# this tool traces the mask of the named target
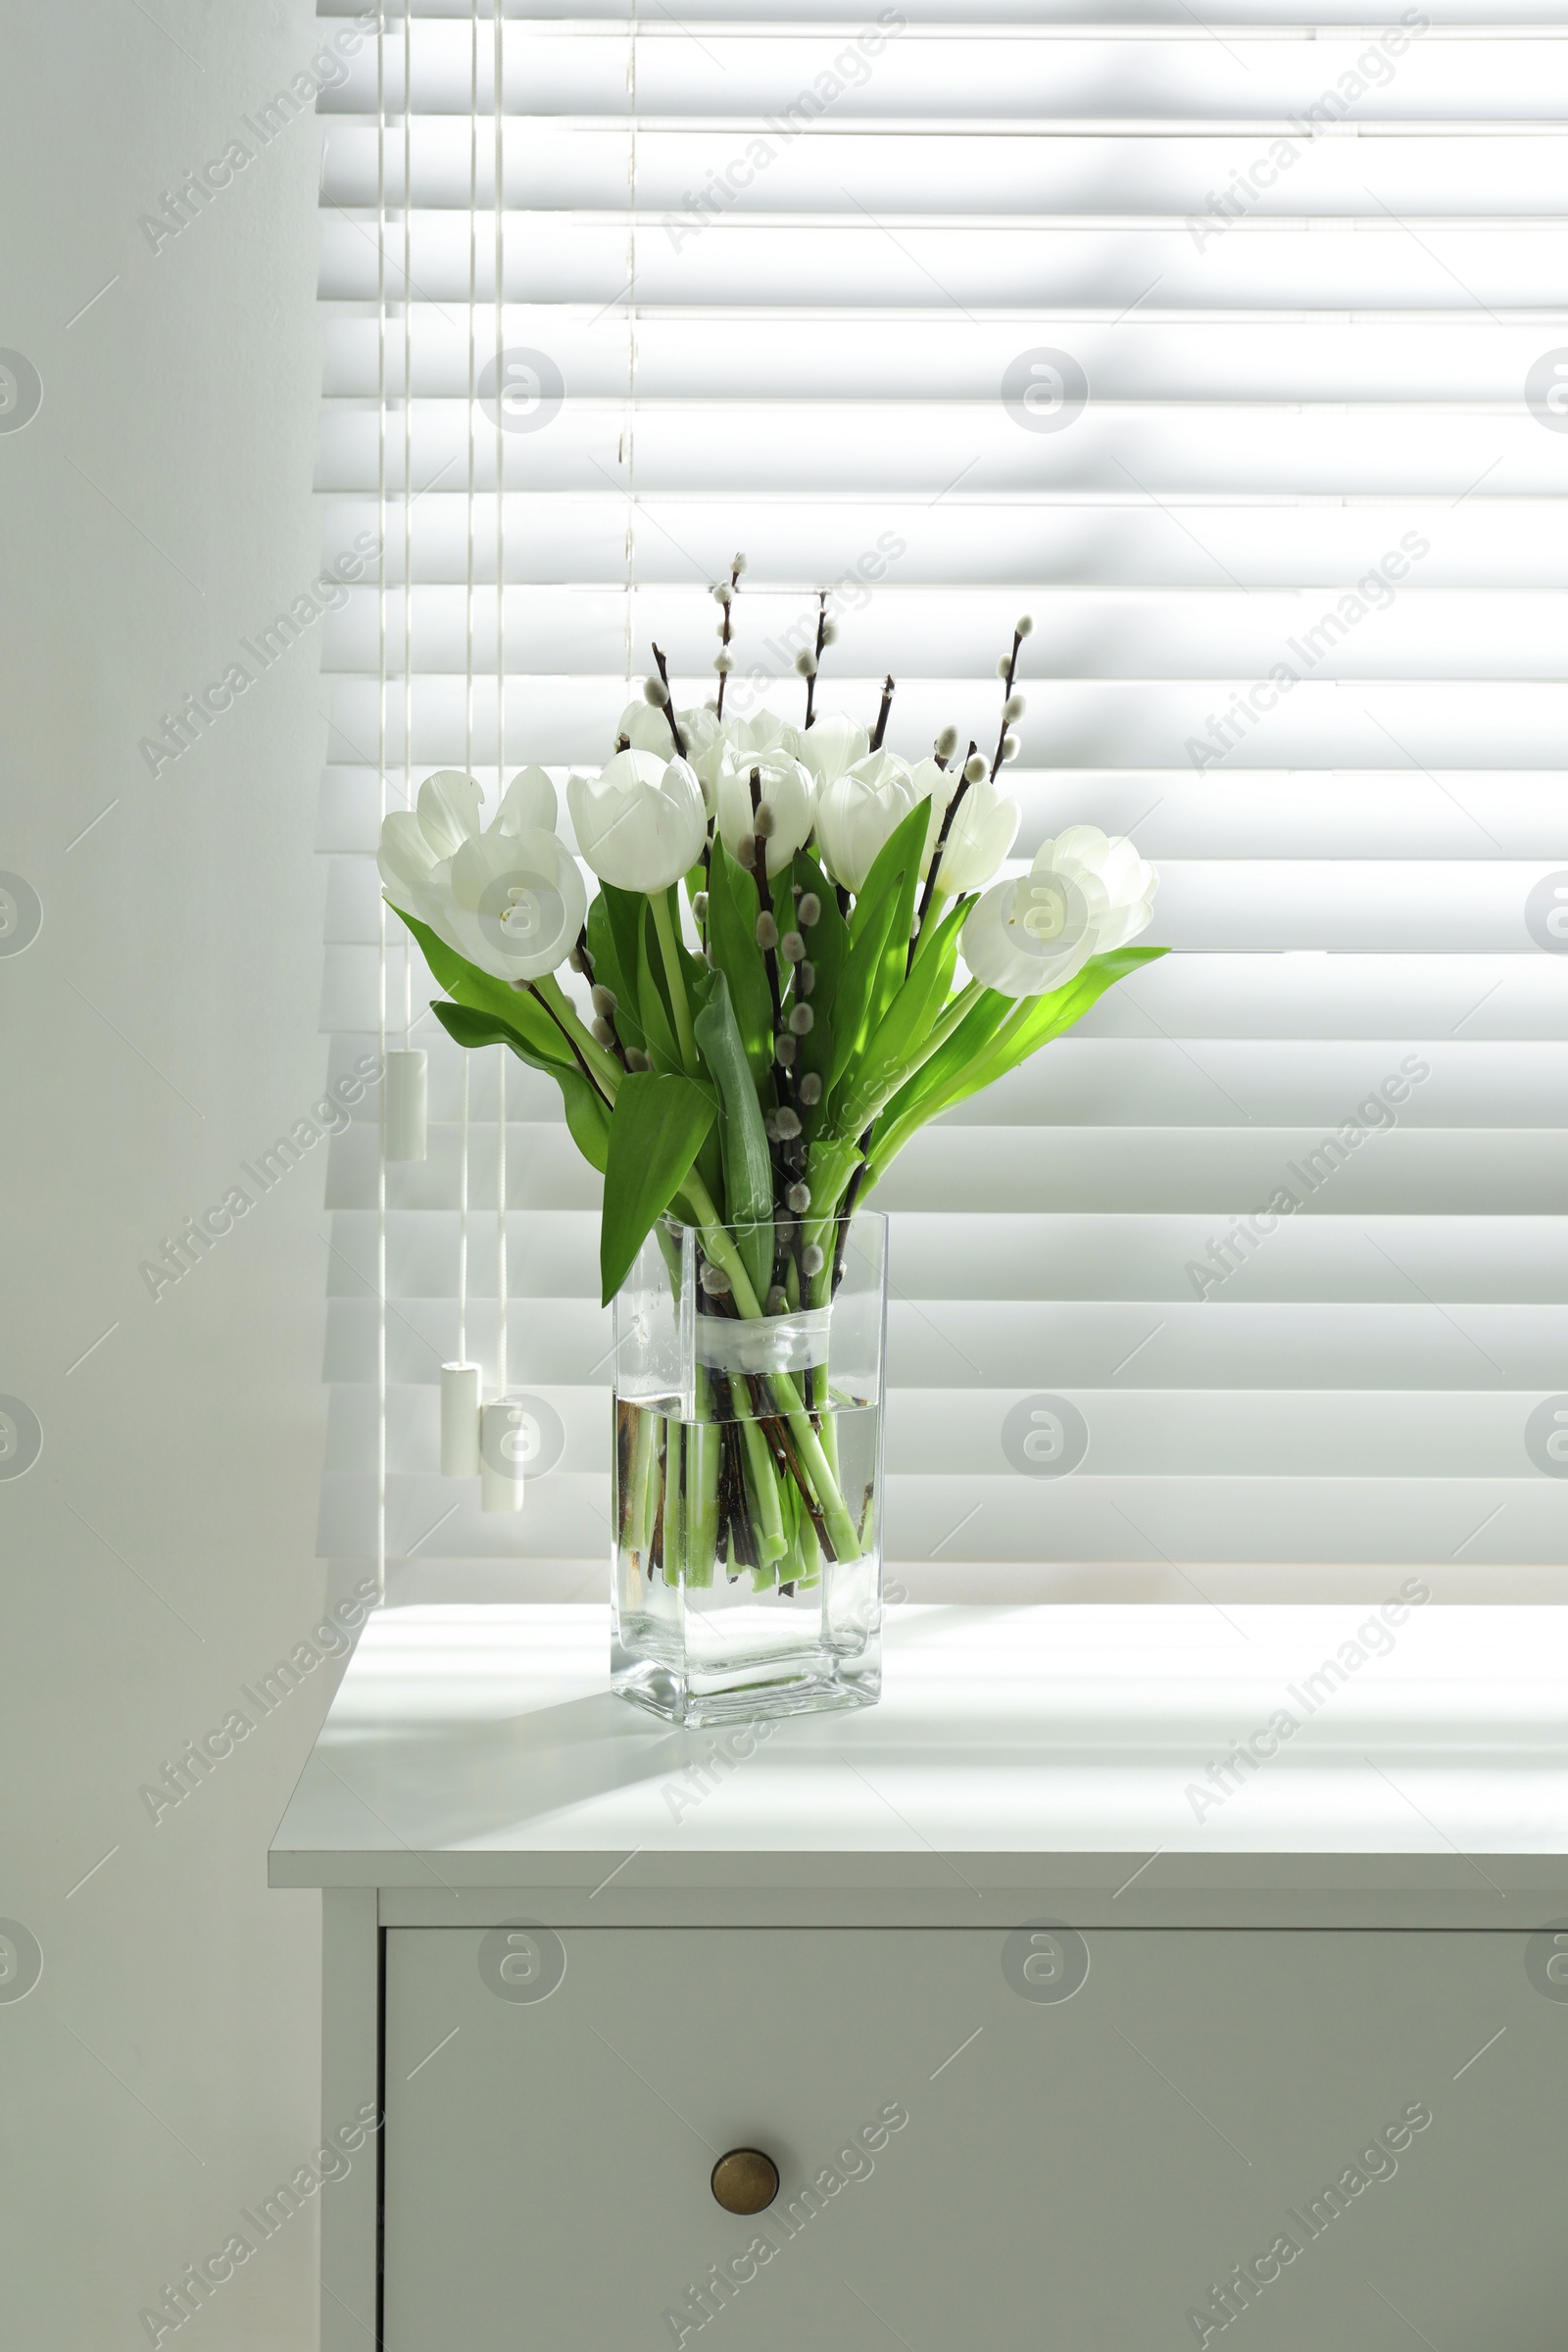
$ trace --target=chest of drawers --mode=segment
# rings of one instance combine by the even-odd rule
[[[1245,2340],[1267,2352],[1485,2343],[1530,2352],[1560,2346],[1568,2304],[1568,1803],[1560,1637],[1552,1611],[1430,1610],[1403,1626],[1393,1649],[1307,1685],[1354,1633],[1345,1610],[911,1609],[894,1612],[882,1706],[721,1736],[665,1732],[608,1695],[598,1609],[385,1611],[368,1628],[272,1849],[273,1883],[323,1886],[323,2145],[372,2127],[321,2187],[323,2352],[383,2340],[388,2352],[522,2342],[553,2352],[721,2343],[736,2352],[1034,2343],[1114,2352]]]

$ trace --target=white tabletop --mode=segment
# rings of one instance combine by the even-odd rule
[[[763,1738],[671,1731],[608,1691],[608,1612],[589,1606],[420,1606],[383,1610],[369,1621],[270,1850],[271,1884],[381,1889],[383,1918],[487,1917],[473,1890],[530,1891],[541,1905],[606,1923],[677,1918],[988,1922],[1051,1899],[1113,1924],[1533,1925],[1568,1911],[1568,1613],[1548,1607],[1418,1607],[1392,1630],[1365,1607],[1082,1606],[894,1608],[888,1619],[884,1698],[877,1707],[774,1723]],[[1259,1761],[1211,1774],[1246,1741]]]

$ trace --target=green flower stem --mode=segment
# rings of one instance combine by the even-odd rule
[[[986,992],[981,981],[971,979],[963,990],[952,1000],[923,1042],[919,1050],[905,1066],[898,1083],[901,1087],[935,1054],[972,1009]]]
[[[1006,1070],[1005,1055],[1020,1026],[1030,1015],[1035,999],[1021,999],[1012,1004],[961,1073],[961,1082],[954,1081],[960,1095],[983,1091]],[[883,1132],[869,1157],[866,1184],[867,1191],[880,1181],[891,1161],[917,1131],[949,1105],[946,1094],[915,1105]]]
[[[776,1469],[763,1433],[757,1420],[743,1381],[731,1385],[758,1507],[757,1541],[760,1557],[766,1567],[783,1558],[788,1548]]]
[[[852,1090],[842,1102],[835,1102],[835,1121],[858,1134],[878,1117],[884,1107],[936,1053],[987,993],[980,981],[972,980],[949,1004],[922,1041],[917,1052],[885,1077],[880,1077],[868,1091]]]
[[[847,1560],[860,1556],[858,1533],[794,1379],[785,1373],[768,1374],[766,1386],[788,1425],[802,1463],[809,1475],[837,1557]],[[696,1216],[709,1256],[729,1275],[736,1306],[745,1319],[760,1319],[761,1310],[745,1268],[718,1219],[717,1209],[694,1169],[684,1180],[682,1190]],[[759,1479],[760,1496],[770,1494],[777,1513],[777,1494],[771,1487],[774,1468],[761,1437],[742,1407],[750,1451],[754,1433],[766,1460],[767,1484]],[[740,1387],[734,1391],[740,1405]]]
[[[615,1057],[594,1038],[557,979],[552,973],[533,983],[561,1023],[570,1032],[573,1041],[612,1104],[623,1070]]]
[[[810,1149],[807,1179],[812,1196],[813,1213],[803,1226],[804,1239],[823,1251],[823,1267],[810,1281],[809,1306],[819,1307],[830,1303],[832,1271],[837,1235],[836,1224],[845,1190],[860,1158],[858,1141],[847,1144],[835,1138],[823,1138]]]
[[[677,1563],[681,1579],[688,1589],[700,1589],[711,1586],[714,1548],[711,1530],[704,1546],[702,1517],[702,1471],[697,1444],[704,1431],[701,1424],[672,1424],[671,1457],[677,1465],[666,1503],[666,1528],[671,1499],[674,1503],[678,1533]]]
[[[700,1072],[692,1021],[667,898],[663,892],[651,892],[649,900],[670,993],[672,1010],[684,1065],[688,1076],[695,1078]]]
[[[716,1206],[694,1166],[683,1180],[679,1189],[693,1211],[710,1260],[721,1266],[730,1278],[736,1306],[746,1319],[759,1319],[761,1314],[761,1308],[744,1264],[734,1248],[722,1223]]]
[[[814,1528],[808,1514],[802,1511],[798,1542],[802,1567],[796,1581],[801,1589],[813,1587],[820,1581],[822,1554]]]
[[[838,1458],[837,1430],[837,1417],[831,1410],[821,1414],[821,1445],[832,1474],[835,1485],[842,1491],[842,1475]]]
[[[689,1500],[691,1580],[710,1583],[717,1541],[717,1502],[719,1464],[723,1434],[721,1426],[710,1420],[692,1425],[687,1432],[688,1474],[691,1491]]]
[[[630,1480],[630,1504],[627,1546],[632,1553],[645,1560],[651,1539],[653,1522],[653,1487],[657,1472],[657,1445],[654,1416],[645,1409],[638,1409]]]
[[[672,1586],[681,1582],[684,1564],[680,1523],[683,1487],[681,1472],[681,1447],[682,1426],[677,1417],[669,1416],[664,1423],[662,1503],[662,1558],[664,1581]]]
[[[949,894],[933,888],[923,913],[910,961],[910,971],[938,932]]]
[[[783,1404],[797,1451],[809,1473],[837,1559],[860,1558],[860,1535],[844,1504],[844,1496],[823,1448],[823,1442],[811,1427],[811,1414],[804,1408],[794,1381],[778,1373],[767,1379],[775,1398]]]

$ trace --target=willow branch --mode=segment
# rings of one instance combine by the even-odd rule
[[[652,648],[659,674],[665,691],[665,700],[663,706],[670,729],[675,751],[678,757],[685,759],[687,755],[685,742],[676,714],[672,694],[669,688],[666,658],[655,642]]]
[[[561,1032],[573,1055],[583,1076],[609,1108],[613,1109],[614,1096],[610,1093],[599,1076],[590,1066],[567,1026],[535,982],[527,982],[527,992],[534,997]]]
[[[968,789],[967,764],[977,748],[972,738],[959,769],[959,779],[946,809],[926,878],[909,946],[906,973],[911,969],[936,891],[942,857],[959,805]]]
[[[874,732],[870,738],[869,751],[877,751],[882,747],[895,690],[895,680],[889,673],[885,678],[880,710]]]

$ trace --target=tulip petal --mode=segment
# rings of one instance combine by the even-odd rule
[[[464,771],[445,768],[426,777],[419,789],[416,802],[418,817],[430,841],[437,860],[452,858],[464,841],[477,835],[481,826],[482,792],[477,782]]]
[[[535,763],[517,771],[507,788],[492,829],[508,836],[535,830],[553,833],[557,824],[558,806],[555,788],[545,770]]]
[[[869,748],[869,736],[864,727],[843,715],[831,714],[817,718],[811,727],[802,733],[798,756],[815,781],[818,793],[865,757]]]
[[[439,887],[445,876],[445,861],[433,858],[425,830],[414,812],[398,811],[385,818],[377,855],[378,872],[389,900],[439,931],[447,893]]]
[[[990,780],[984,779],[967,790],[957,808],[943,854],[938,885],[949,897],[979,890],[991,881],[1010,852],[1022,817],[1019,803],[998,792]]]
[[[819,791],[816,809],[816,836],[833,880],[854,893],[860,890],[880,849],[916,804],[917,797],[908,764],[886,751],[871,754]]]
[[[1086,823],[1066,827],[1054,843],[1057,863],[1068,859],[1098,865],[1109,846],[1107,838],[1101,828]]]

